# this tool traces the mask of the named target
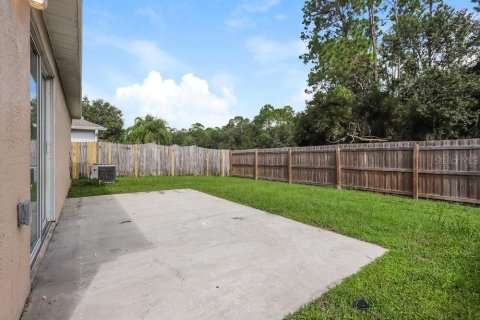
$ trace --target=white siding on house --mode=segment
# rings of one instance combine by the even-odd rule
[[[74,142],[93,142],[97,141],[96,137],[95,132],[94,130],[84,130],[72,129],[71,134],[71,141]]]

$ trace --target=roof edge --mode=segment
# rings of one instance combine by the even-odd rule
[[[92,130],[105,131],[109,129],[102,127],[93,127],[77,126],[71,126],[71,129],[82,130]]]
[[[71,118],[80,120],[82,112],[82,66],[83,0],[57,0],[55,1],[50,1],[47,9],[43,11],[43,15],[55,59],[55,63],[59,73],[59,80],[61,81],[67,107]]]

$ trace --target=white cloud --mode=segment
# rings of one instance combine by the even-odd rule
[[[156,42],[150,40],[134,39],[126,39],[103,35],[93,34],[91,37],[93,42],[100,46],[107,46],[112,47],[113,50],[119,50],[130,55],[136,60],[132,61],[145,71],[150,70],[161,70],[161,72],[183,70],[187,68],[181,62],[164,50],[160,48]]]
[[[288,18],[287,15],[283,14],[277,14],[273,17],[278,21],[283,21],[287,19]]]
[[[238,83],[238,78],[234,75],[230,73],[226,72],[219,72],[215,74],[210,78],[210,82],[213,88],[218,91],[221,91],[224,87],[229,89],[232,93],[234,91],[234,87],[239,84]]]
[[[187,128],[194,123],[199,122],[206,126],[218,126],[225,125],[231,117],[230,110],[232,106],[236,105],[237,101],[232,89],[227,86],[223,86],[220,90],[221,94],[217,95],[211,92],[207,81],[196,76],[190,73],[184,75],[178,85],[173,79],[164,79],[158,71],[151,71],[141,84],[133,84],[129,86],[117,88],[115,100],[118,105],[122,106],[125,116],[127,125],[131,125],[135,116],[144,116],[148,114],[160,117],[168,122],[170,126],[177,128]]]
[[[234,29],[247,29],[252,28],[256,26],[256,22],[252,20],[252,19],[246,16],[235,16],[225,21],[225,24],[230,27]]]
[[[135,56],[138,60],[141,65],[146,68],[150,70],[162,70],[162,72],[166,70],[171,70],[176,68],[180,68],[182,64],[175,58],[165,51],[159,48],[155,42],[146,40],[137,40],[129,42],[123,44],[123,49],[127,52]]]
[[[244,1],[236,7],[231,16],[231,18],[226,20],[225,23],[227,26],[233,29],[247,29],[255,27],[257,23],[256,22],[255,15],[264,13],[268,11],[279,4],[281,0],[251,0],[247,1]]]
[[[142,6],[138,8],[137,7],[136,13],[141,16],[143,16],[149,18],[153,20],[160,20],[160,16],[153,6],[149,5],[145,5],[147,6]]]
[[[279,62],[288,61],[295,61],[306,49],[304,42],[300,40],[281,42],[267,39],[262,36],[256,36],[247,40],[246,45],[248,49],[252,52],[255,60],[260,63],[266,65],[278,64]]]
[[[256,0],[258,1],[252,1],[244,2],[242,6],[246,12],[265,12],[269,10],[273,7],[279,4],[280,0],[264,0],[260,1]]]

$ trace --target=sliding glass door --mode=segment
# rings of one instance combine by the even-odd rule
[[[32,219],[30,229],[31,263],[35,260],[37,254],[40,247],[47,227],[46,206],[49,201],[48,197],[46,168],[48,164],[47,149],[47,135],[46,120],[48,105],[49,100],[47,91],[49,82],[47,74],[42,64],[42,60],[39,54],[34,42],[31,42],[30,69],[30,126],[31,130],[30,153],[30,194],[32,214]]]

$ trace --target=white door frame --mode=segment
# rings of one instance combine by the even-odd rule
[[[46,234],[50,222],[56,220],[55,213],[55,102],[55,84],[54,73],[38,35],[39,33],[33,18],[31,21],[31,43],[38,59],[37,99],[38,103],[37,108],[37,119],[40,128],[36,152],[38,157],[37,170],[42,170],[37,173],[38,182],[37,215],[37,239],[33,245],[30,252],[30,264],[33,266]]]
[[[45,133],[46,153],[45,176],[45,210],[46,220],[51,222],[56,220],[55,199],[55,102],[54,78],[50,77],[45,82],[46,95],[45,108]]]

